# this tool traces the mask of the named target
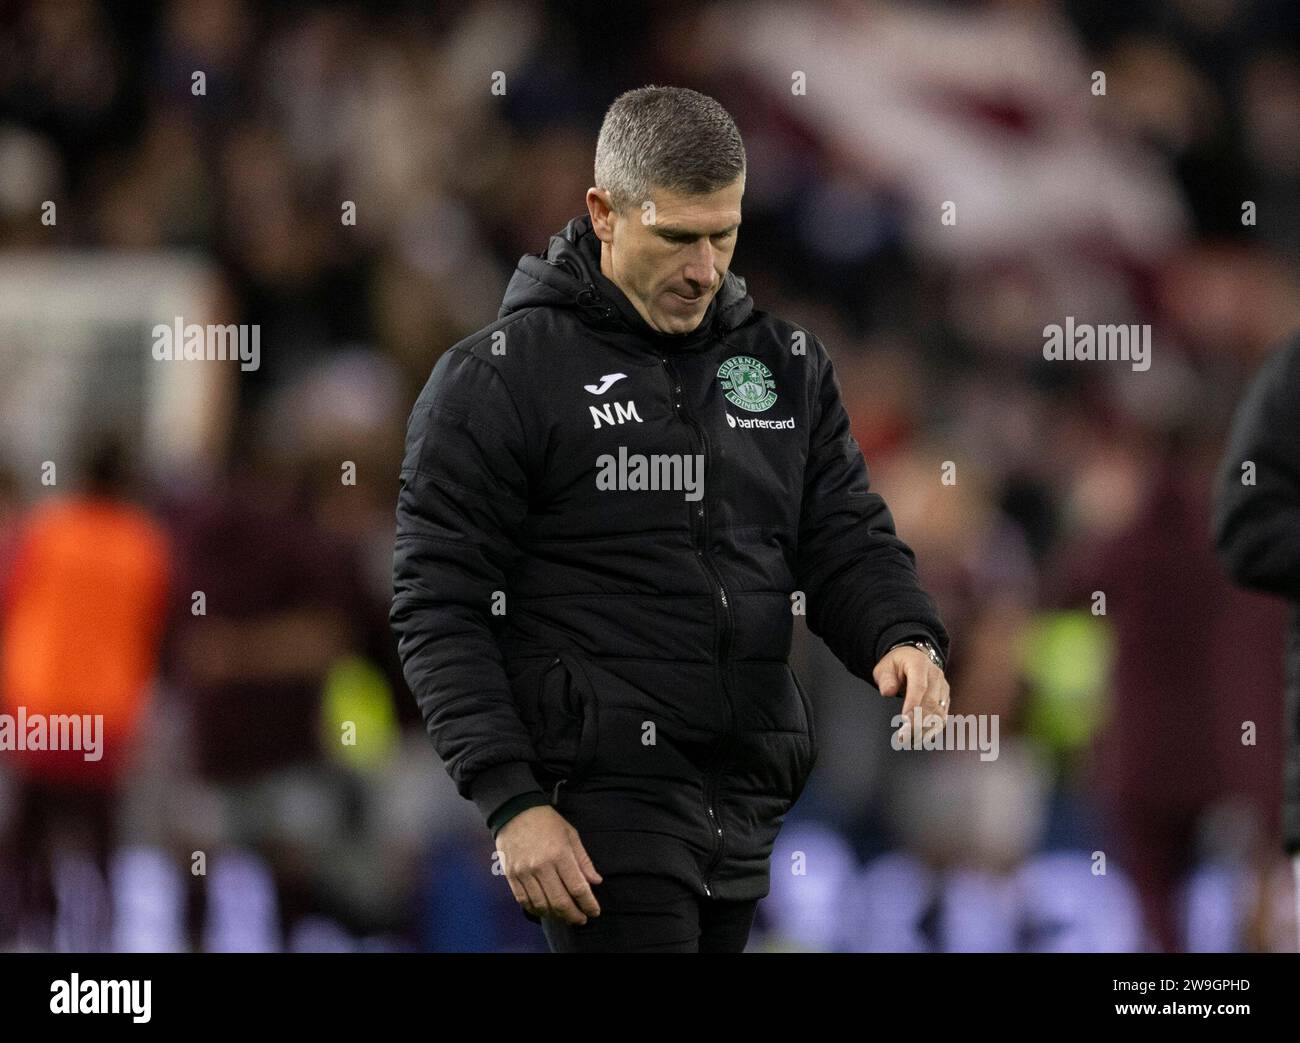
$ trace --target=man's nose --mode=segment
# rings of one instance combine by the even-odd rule
[[[683,273],[685,279],[701,292],[707,291],[713,284],[715,277],[715,252],[709,240],[704,240],[703,246],[696,249],[685,266]]]

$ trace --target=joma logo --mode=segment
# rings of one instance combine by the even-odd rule
[[[630,421],[643,422],[636,409],[635,403],[629,400],[626,404],[621,402],[607,403],[600,407],[593,405],[589,407],[594,422],[593,427],[597,429],[604,423],[612,426]]]

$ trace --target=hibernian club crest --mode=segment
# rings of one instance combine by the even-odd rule
[[[776,402],[777,395],[771,371],[760,361],[750,356],[736,356],[726,360],[720,367],[717,373],[727,400],[739,408],[755,412],[767,410]]]

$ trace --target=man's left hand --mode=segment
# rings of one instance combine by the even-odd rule
[[[943,673],[923,651],[910,646],[902,646],[890,650],[873,669],[873,677],[883,697],[891,697],[902,693],[905,699],[901,714],[906,718],[895,734],[894,746],[911,746],[915,709],[920,706],[920,720],[922,727],[922,743],[943,729],[948,713],[950,698],[950,687]]]

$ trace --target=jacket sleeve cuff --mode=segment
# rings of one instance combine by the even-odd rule
[[[539,791],[523,793],[509,799],[489,817],[487,824],[494,840],[502,828],[511,820],[520,813],[533,807],[550,804],[549,800],[545,794]]]
[[[476,776],[470,787],[470,797],[477,807],[485,822],[489,822],[495,812],[511,798],[528,793],[535,793],[546,803],[546,796],[537,782],[528,763],[524,761],[497,764],[483,771]]]

